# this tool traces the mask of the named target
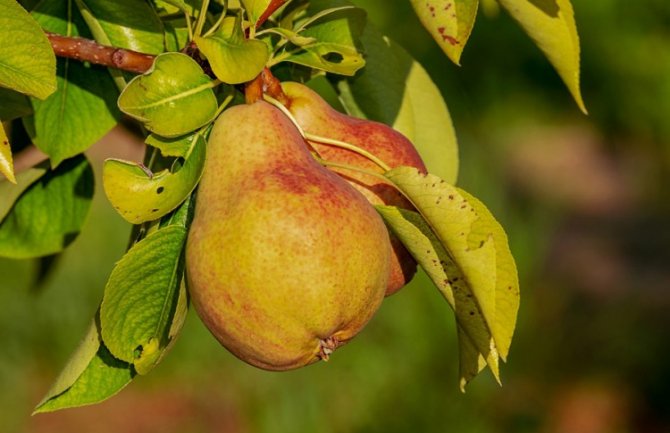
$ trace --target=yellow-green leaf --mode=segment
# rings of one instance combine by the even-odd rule
[[[263,70],[269,58],[268,46],[260,40],[250,40],[245,38],[239,18],[227,17],[223,22],[219,31],[208,37],[196,37],[195,41],[199,49],[208,59],[216,77],[223,82],[231,84],[238,84],[252,80]]]
[[[585,113],[587,112],[580,92],[580,48],[579,39],[574,17],[574,12],[570,0],[499,0],[500,3],[521,26],[545,54],[568,88],[580,109]]]
[[[0,0],[0,64],[0,85],[42,99],[47,97],[56,90],[56,59],[49,42],[39,25],[15,0]]]
[[[16,180],[14,174],[13,162],[12,153],[8,138],[1,122],[0,123],[0,172],[12,183],[16,184]]]
[[[461,55],[474,25],[478,6],[478,0],[410,0],[421,22],[445,53],[454,63],[459,64]]]
[[[218,84],[210,79],[193,59],[183,53],[165,53],[156,57],[152,69],[145,74],[132,79],[119,97],[118,106],[125,113],[141,121],[151,131],[165,137],[176,137],[198,129],[213,120],[218,107],[216,97],[212,89]],[[177,113],[189,113],[181,116]]]
[[[428,223],[453,260],[460,269],[467,283],[472,289],[487,324],[490,329],[495,321],[495,247],[491,239],[486,239],[480,245],[472,246],[469,241],[469,235],[472,227],[478,216],[465,198],[461,196],[454,186],[431,174],[422,175],[416,168],[398,167],[384,174],[412,203]]]
[[[501,358],[505,361],[508,354],[516,322],[520,299],[520,294],[517,269],[514,259],[509,248],[507,236],[503,228],[495,219],[488,209],[477,199],[462,189],[458,189],[459,193],[467,200],[479,217],[473,225],[469,241],[476,244],[492,235],[496,251],[496,299],[495,303],[496,307],[494,324],[497,348]]]
[[[368,22],[361,38],[366,54],[366,67],[350,80],[343,80],[338,83],[341,101],[349,114],[374,120],[390,125],[408,138],[417,149],[428,167],[428,171],[452,184],[456,183],[459,161],[457,140],[448,108],[439,90],[426,71],[410,54],[397,44],[381,34],[375,27]]]
[[[508,353],[515,327],[519,304],[519,289],[516,265],[509,249],[507,237],[503,229],[484,205],[470,194],[445,182],[438,177],[430,174],[424,175],[414,168],[399,167],[384,174],[412,203],[419,213],[386,206],[376,207],[388,226],[403,243],[450,303],[455,312],[459,329],[461,389],[488,363],[494,375],[498,380],[498,357],[504,360]]]
[[[199,180],[204,166],[206,145],[201,135],[197,133],[198,137],[193,142],[190,154],[186,155],[184,165],[177,171],[173,173],[166,169],[157,173],[151,174],[135,163],[114,159],[106,160],[103,167],[103,184],[106,195],[113,206],[123,218],[134,224],[155,220],[165,215],[176,208],[193,191]]]
[[[271,2],[271,0],[240,0],[245,9],[249,18],[250,22],[255,26],[259,19],[264,13],[267,9]]]
[[[461,353],[461,384],[466,383],[482,369],[477,367],[478,363],[488,364],[497,380],[499,380],[498,353],[489,327],[484,317],[477,292],[468,280],[461,263],[451,257],[451,252],[437,236],[425,220],[417,212],[401,209],[391,206],[376,206],[377,210],[391,230],[409,251],[443,295],[454,311],[459,330],[459,349]],[[482,262],[478,265],[495,275],[495,263],[490,260],[486,262]],[[445,213],[448,206],[461,206],[455,201],[445,201],[442,207]],[[446,216],[437,225],[444,225],[449,221]],[[474,374],[469,373],[474,370]],[[464,372],[468,372],[466,377]]]

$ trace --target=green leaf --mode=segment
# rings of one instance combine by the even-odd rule
[[[173,323],[184,323],[186,291],[181,283],[184,267],[183,249],[187,231],[185,226],[177,224],[161,228],[133,246],[115,267],[106,286],[100,314],[103,340],[116,357],[133,364],[138,373],[145,374],[159,361],[164,351],[177,333],[173,329]]]
[[[88,213],[94,189],[94,181],[92,169],[83,155],[65,161],[56,169],[48,172],[24,191],[0,224],[0,256],[12,258],[32,258],[56,253],[68,246],[77,236]]]
[[[241,2],[248,15],[250,23],[255,26],[259,19],[267,9],[270,4],[272,0],[241,0]]]
[[[366,20],[365,11],[359,8],[354,8],[339,1],[335,5],[344,4],[343,7],[329,8],[332,2],[318,1],[310,2],[310,14],[318,14],[321,10],[329,13],[320,15],[317,21],[310,21],[306,28],[300,32],[301,36],[315,39],[313,43],[298,47],[286,47],[283,51],[276,55],[272,62],[286,61],[337,74],[352,76],[365,65],[365,61],[357,47],[358,41],[363,31]],[[304,24],[298,28],[303,29]]]
[[[161,154],[166,157],[184,157],[189,153],[193,146],[195,141],[201,134],[192,134],[171,138],[162,137],[155,134],[151,134],[146,138],[145,143],[160,150]]]
[[[455,184],[457,180],[459,167],[459,159],[458,144],[456,134],[447,105],[439,90],[426,71],[418,62],[411,58],[407,52],[398,45],[392,42],[390,46],[402,65],[410,65],[405,82],[405,92],[402,99],[408,100],[411,107],[413,125],[412,132],[407,131],[407,135],[416,147],[425,162],[429,172],[433,173],[451,184]],[[393,126],[401,132],[405,133],[405,126],[410,120],[404,121],[400,115]]]
[[[212,81],[195,61],[186,55],[179,53],[165,53],[156,57],[153,67],[147,74],[135,77],[119,96],[118,105],[123,112],[143,122],[150,131],[166,137],[176,137],[193,131],[212,121],[218,108],[216,98],[212,89],[217,83]],[[178,115],[174,113],[188,113],[188,115]]]
[[[461,55],[474,25],[479,1],[475,0],[409,0],[421,22],[445,53],[454,63],[459,64]]]
[[[128,0],[76,0],[82,14],[97,41],[104,44],[133,50],[149,54],[161,54],[165,49],[164,44],[163,25],[155,11],[146,1]]]
[[[187,29],[184,19],[174,20],[164,21],[163,24],[165,29],[166,47],[166,51],[179,51],[184,48],[189,41],[188,29]]]
[[[570,0],[499,0],[500,3],[520,25],[547,57],[558,73],[568,88],[580,109],[585,113],[587,112],[580,92],[580,47],[578,34],[574,18],[574,12]]]
[[[398,45],[385,37],[368,22],[361,40],[366,53],[366,67],[353,78],[341,81],[338,85],[343,103],[350,114],[364,117],[390,125],[411,140],[428,167],[429,172],[433,173],[452,184],[456,182],[459,164],[457,140],[448,108],[439,90],[423,67]]]
[[[461,353],[461,388],[481,370],[476,367],[476,373],[471,374],[473,358],[476,366],[480,355],[490,367],[495,377],[499,380],[498,354],[492,334],[485,318],[480,302],[489,302],[485,299],[480,301],[481,290],[475,290],[468,278],[470,273],[481,271],[477,269],[464,269],[464,266],[471,266],[451,257],[451,251],[446,243],[439,238],[419,213],[390,206],[375,206],[391,230],[409,251],[443,295],[455,312],[457,323],[463,334],[459,338],[459,349]],[[485,261],[479,264],[483,271],[495,275],[495,261],[484,254]],[[443,217],[437,223],[443,227],[451,216],[449,210],[442,206]],[[456,195],[452,200],[445,198],[445,203],[456,203]]]
[[[186,155],[184,165],[177,171],[173,173],[166,169],[150,176],[142,167],[130,162],[113,159],[106,160],[103,169],[103,186],[109,201],[124,219],[134,224],[155,220],[167,214],[178,206],[193,191],[201,177],[204,165],[206,144],[202,134],[196,134],[196,138],[192,139],[191,148]]]
[[[7,180],[0,180],[0,222],[2,221],[12,208],[17,198],[19,198],[23,192],[48,171],[48,163],[43,163],[41,164],[21,172],[16,175],[16,184],[12,184]]]
[[[263,70],[269,58],[268,46],[260,40],[246,39],[239,17],[226,17],[219,29],[215,34],[204,38],[199,36],[194,39],[198,47],[207,58],[216,77],[225,83],[238,84],[252,80]]]
[[[34,414],[97,403],[106,399],[117,393],[131,381],[135,374],[131,366],[114,358],[101,341],[99,328],[94,320],[83,340],[75,351],[57,379],[40,403],[36,406]]]
[[[10,145],[9,140],[4,129],[2,122],[0,122],[0,174],[3,174],[7,179],[10,183],[16,184],[16,179],[14,173],[13,160],[12,155],[12,151]]]
[[[26,116],[32,114],[32,107],[29,98],[22,94],[11,90],[0,87],[0,121],[7,121]]]
[[[34,133],[32,137],[36,146],[50,157],[52,166],[56,167],[60,162],[84,151],[101,138],[117,123],[118,111],[115,103],[117,91],[111,78],[104,68],[87,66],[81,62],[68,59],[58,59],[58,68],[57,91],[44,101],[32,100],[34,111]],[[33,16],[45,29],[56,33],[73,36],[87,36],[86,27],[77,11],[68,7],[69,0],[61,2],[42,1],[33,12]]]
[[[47,97],[56,90],[56,60],[50,43],[37,22],[14,0],[0,0],[0,54],[0,86],[5,87],[42,99]]]
[[[155,2],[162,7],[165,3],[172,6],[191,16],[195,16],[201,8],[201,0],[159,0]]]
[[[472,340],[461,325],[457,325],[457,332],[459,348],[459,387],[461,392],[465,392],[466,385],[480,373],[488,364],[486,360],[474,344]]]

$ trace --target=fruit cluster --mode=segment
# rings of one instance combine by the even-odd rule
[[[375,175],[384,171],[379,165],[361,154],[334,144],[344,142],[375,156],[389,167],[412,166],[425,173],[425,166],[411,142],[385,124],[350,117],[333,109],[316,93],[300,83],[287,82],[282,84],[284,110],[262,99],[228,109],[216,120],[208,141],[207,158],[197,197],[197,204],[186,247],[186,267],[188,287],[196,310],[213,335],[237,357],[255,366],[270,370],[288,370],[326,359],[333,350],[352,339],[374,315],[385,295],[393,294],[408,282],[416,272],[416,263],[398,240],[389,233],[373,205],[382,204],[411,209],[411,204],[395,189]]]

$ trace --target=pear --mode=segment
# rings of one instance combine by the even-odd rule
[[[363,196],[345,181],[316,162],[300,133],[284,113],[263,100],[252,104],[236,106],[226,110],[216,121],[208,142],[207,159],[198,191],[196,208],[186,247],[187,281],[192,301],[200,317],[219,342],[235,355],[250,364],[268,370],[284,370],[296,368],[327,358],[332,351],[355,336],[371,318],[383,300],[389,274],[391,250],[388,232],[381,218]]]
[[[286,105],[300,126],[308,133],[349,143],[368,151],[379,158],[392,168],[399,166],[413,166],[425,174],[426,168],[420,156],[410,141],[400,133],[383,123],[360,119],[340,113],[334,109],[314,91],[302,84],[294,82],[283,82],[282,86],[285,96]],[[382,204],[396,206],[407,209],[413,209],[412,205],[394,188],[376,177],[345,169],[333,168],[333,170],[345,178],[373,204]],[[411,279],[416,271],[416,263],[398,239],[392,236],[391,241],[393,249],[391,271],[386,296],[395,293]],[[368,159],[352,151],[330,145],[309,142],[324,160],[355,166],[369,171],[384,172],[379,166]]]

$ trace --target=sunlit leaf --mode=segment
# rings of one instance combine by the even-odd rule
[[[515,327],[519,304],[519,289],[516,265],[509,249],[507,237],[501,226],[481,202],[469,194],[447,183],[432,174],[421,174],[415,168],[399,167],[384,174],[412,203],[418,212],[387,206],[377,206],[378,210],[391,230],[407,248],[449,302],[456,314],[459,336],[461,389],[487,364],[499,381],[498,358],[506,360]]]
[[[342,101],[349,112],[353,115],[358,115],[390,125],[410,139],[421,155],[430,172],[453,184],[456,182],[459,164],[457,140],[448,108],[439,90],[423,67],[402,48],[384,36],[369,23],[361,39],[366,53],[366,67],[353,78],[340,83],[339,88],[342,93]]]
[[[15,0],[0,0],[0,64],[0,86],[9,88],[42,99],[47,97],[56,90],[56,59],[50,44],[40,26]]]
[[[445,53],[454,63],[459,64],[461,55],[474,25],[479,0],[410,0],[421,22]]]
[[[272,1],[273,0],[241,0],[241,2],[248,15],[250,23],[255,26],[259,19],[265,12]]]
[[[0,224],[0,256],[12,258],[30,258],[52,254],[63,250],[77,237],[89,210],[94,189],[93,172],[86,158],[81,156],[66,160],[56,169],[48,172],[24,191]]]
[[[496,253],[496,306],[494,332],[497,337],[496,343],[501,359],[506,360],[516,324],[516,320],[519,307],[520,297],[518,275],[515,262],[510,250],[507,236],[504,230],[484,204],[467,192],[458,188],[459,193],[464,197],[473,208],[478,217],[473,225],[469,238],[469,242],[476,245],[491,236],[495,245]]]
[[[113,206],[123,218],[134,224],[158,219],[175,209],[195,188],[202,174],[205,158],[205,141],[201,134],[197,134],[197,138],[192,141],[191,148],[185,156],[185,163],[175,173],[165,170],[149,175],[142,167],[130,162],[113,159],[106,159],[103,170],[103,184],[107,197]]]
[[[186,134],[212,121],[218,108],[217,101],[212,89],[216,84],[206,75],[198,64],[188,56],[180,53],[167,53],[157,56],[152,69],[146,74],[135,77],[122,92],[118,101],[120,109],[127,114],[143,122],[149,130],[163,136],[174,137]]]
[[[478,272],[496,273],[495,260],[491,257],[494,253],[491,243],[484,252],[489,254],[478,255],[486,261],[474,265],[481,269],[464,269],[469,266],[451,257],[452,253],[446,243],[439,238],[419,213],[389,206],[377,206],[376,208],[392,231],[409,251],[450,304],[455,313],[458,326],[463,330],[463,337],[467,337],[465,344],[465,352],[462,356],[461,375],[470,370],[473,353],[472,348],[476,350],[475,362],[481,353],[497,379],[499,378],[498,355],[490,328],[485,317],[481,304],[489,301],[477,297],[483,290],[476,290],[469,279],[471,273]],[[437,224],[447,225],[452,212],[448,207],[455,206],[459,209],[461,204],[447,198],[441,208],[442,217]],[[461,233],[455,233],[454,236],[458,237]]]
[[[195,41],[198,47],[207,58],[216,77],[223,82],[231,84],[238,84],[252,80],[263,70],[269,58],[268,46],[260,40],[246,39],[239,18],[226,17],[217,32],[210,36],[204,37],[196,37]]]
[[[135,374],[129,364],[115,359],[101,342],[100,333],[95,320],[91,324],[86,335],[70,358],[60,375],[42,400],[36,407],[34,413],[48,412],[66,408],[75,407],[97,403],[106,399],[117,393],[131,381]]]
[[[12,152],[10,145],[9,140],[4,129],[2,122],[0,122],[0,174],[2,174],[12,183],[16,184],[16,179],[15,179],[13,163]]]
[[[586,114],[586,109],[581,95],[580,84],[580,48],[579,39],[574,17],[574,12],[570,0],[499,0],[500,3],[521,26],[545,54],[568,88],[580,109]]]

